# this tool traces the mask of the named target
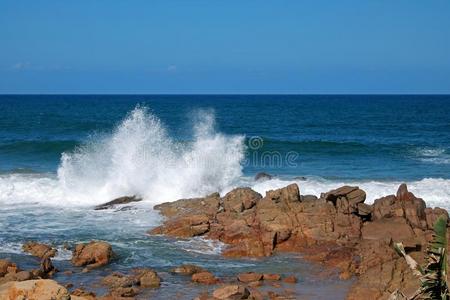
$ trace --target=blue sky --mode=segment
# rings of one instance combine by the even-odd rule
[[[287,1],[215,1],[125,0],[69,1],[34,1],[0,0],[0,93],[334,93],[450,93],[450,0],[425,1],[421,0]]]

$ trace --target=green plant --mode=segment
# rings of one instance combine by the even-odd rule
[[[400,256],[404,257],[408,265],[416,276],[420,279],[421,285],[415,294],[408,299],[431,299],[449,300],[449,290],[447,284],[447,239],[446,235],[447,231],[447,218],[440,216],[434,225],[434,230],[433,239],[429,244],[427,250],[427,263],[425,267],[421,267],[411,256],[407,254],[402,243],[394,243],[393,247]],[[403,294],[398,291],[393,292],[390,299],[407,299]]]

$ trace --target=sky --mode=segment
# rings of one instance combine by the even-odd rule
[[[374,0],[306,1],[198,0],[144,0],[50,1],[0,0],[0,94],[283,94],[445,94],[450,93],[450,0]]]

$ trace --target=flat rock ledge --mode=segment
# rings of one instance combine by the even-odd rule
[[[378,199],[371,205],[365,203],[366,193],[357,187],[346,186],[321,194],[319,198],[312,196],[301,196],[298,185],[292,184],[280,189],[268,191],[264,197],[249,188],[236,188],[222,197],[216,192],[204,198],[184,199],[155,206],[166,219],[162,225],[151,230],[149,234],[162,234],[179,238],[187,238],[198,236],[221,241],[228,245],[222,255],[230,257],[262,257],[272,255],[275,251],[300,252],[308,259],[341,269],[341,279],[347,279],[355,275],[356,279],[346,299],[387,299],[392,292],[398,289],[410,296],[417,288],[420,282],[413,275],[403,259],[398,256],[392,248],[392,242],[403,242],[408,253],[422,263],[427,242],[431,239],[433,225],[439,216],[443,215],[448,219],[448,211],[438,208],[427,208],[425,202],[408,191],[406,185],[402,184],[395,195],[391,195]]]

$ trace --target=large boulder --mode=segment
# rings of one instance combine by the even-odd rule
[[[85,244],[76,244],[71,261],[74,266],[87,266],[88,269],[99,267],[108,264],[114,256],[111,245],[109,243],[101,241],[92,241]]]
[[[0,286],[0,299],[11,300],[22,299],[45,300],[49,299],[54,300],[70,300],[71,297],[67,289],[60,285],[56,282],[52,280],[44,279],[38,280],[30,280],[18,282],[14,281],[6,283]]]

